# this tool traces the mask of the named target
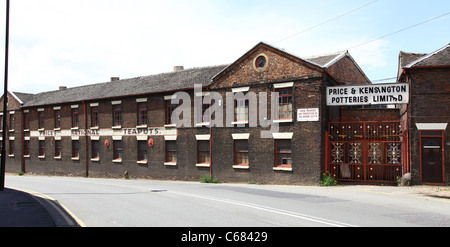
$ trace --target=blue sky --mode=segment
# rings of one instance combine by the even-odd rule
[[[350,49],[355,46],[450,12],[450,0],[412,0],[368,0],[362,1],[342,0],[336,1],[270,0],[193,0],[189,1],[173,0],[156,1],[140,0],[11,0],[10,51],[9,90],[32,93],[54,90],[63,85],[69,87],[109,81],[110,77],[128,78],[161,73],[170,72],[174,66],[181,65],[188,68],[232,63],[260,41],[266,42],[300,57],[305,57],[336,52],[349,49],[350,53],[371,80],[377,80],[395,77],[397,72],[398,55],[400,51],[430,53],[450,43],[450,14],[390,36]],[[3,0],[0,7],[0,56],[3,57],[5,4]],[[304,32],[303,31],[339,16],[341,17]],[[0,75],[3,82],[3,59],[0,59]],[[347,13],[358,8],[355,12]]]

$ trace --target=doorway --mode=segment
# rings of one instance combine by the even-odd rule
[[[443,131],[421,131],[421,178],[423,183],[444,183],[443,145]]]

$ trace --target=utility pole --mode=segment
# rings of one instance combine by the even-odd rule
[[[5,183],[5,167],[6,157],[5,159],[6,153],[5,149],[6,139],[6,130],[7,132],[6,126],[7,108],[8,94],[7,96],[8,88],[8,67],[9,45],[9,16],[10,4],[10,0],[6,0],[6,22],[5,45],[5,61],[4,84],[3,107],[3,120],[2,118],[3,123],[2,142],[1,155],[1,159],[0,182],[0,191],[4,191]]]

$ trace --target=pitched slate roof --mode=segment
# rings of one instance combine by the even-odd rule
[[[32,94],[22,93],[18,92],[14,92],[12,93],[19,101],[19,103],[23,105],[25,101],[26,102],[27,102],[33,98],[35,96]]]
[[[404,68],[424,67],[445,66],[450,66],[450,43],[442,48],[418,59],[405,66]]]
[[[403,70],[404,67],[409,64],[427,55],[426,53],[411,53],[400,51],[399,56],[398,74],[397,78],[400,82],[400,78],[402,74]]]
[[[366,82],[371,83],[370,79],[368,78],[364,72],[359,66],[347,50],[346,51],[342,51],[334,53],[304,58],[306,60],[319,65],[326,69],[329,69],[332,65],[336,63],[345,57],[347,57],[352,61],[355,66],[360,72],[364,78],[365,78]]]
[[[304,59],[319,65],[325,68],[327,68],[340,59],[345,56],[348,52],[349,51],[342,51],[336,53],[321,55],[317,56],[309,57],[304,58]]]
[[[19,97],[26,107],[48,105],[75,102],[113,98],[164,92],[170,92],[194,88],[194,84],[202,84],[202,86],[208,86],[211,82],[211,78],[225,68],[227,65],[214,66],[182,70],[182,71],[125,79],[110,82],[94,84],[84,86],[69,88],[63,90],[51,91],[35,94],[14,93]]]

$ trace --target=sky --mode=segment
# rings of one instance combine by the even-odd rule
[[[56,90],[61,86],[72,87],[110,81],[111,77],[129,78],[171,72],[174,66],[189,68],[227,64],[231,64],[261,41],[274,46],[302,58],[347,50],[370,79],[375,82],[395,83],[395,79],[383,80],[397,76],[399,52],[431,53],[450,43],[450,0],[323,0],[319,1],[301,0],[151,0],[11,0],[10,15],[10,35],[8,91],[34,93]],[[0,1],[0,82],[4,82],[4,56],[6,1]]]

